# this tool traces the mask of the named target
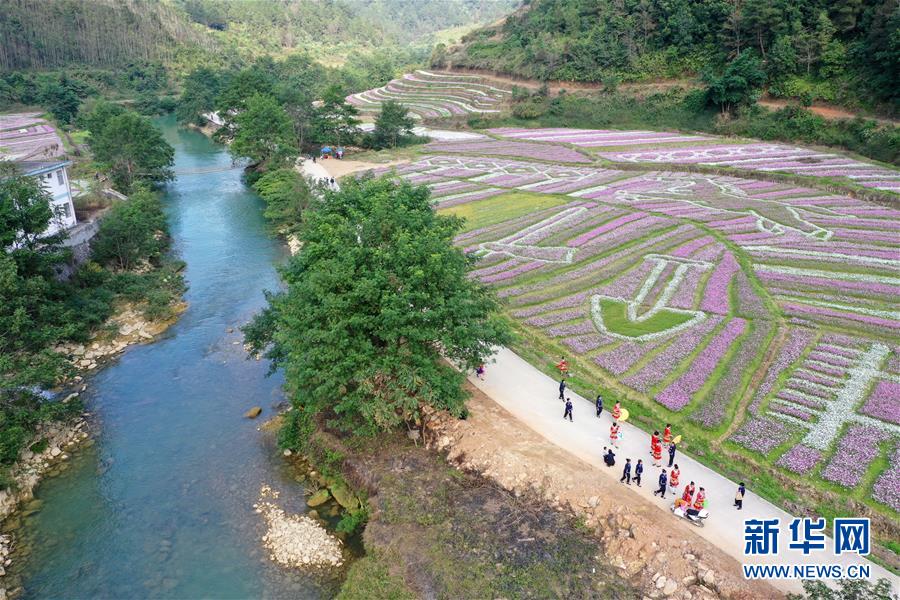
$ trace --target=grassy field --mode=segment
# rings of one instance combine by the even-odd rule
[[[466,220],[463,231],[468,231],[500,223],[524,215],[569,202],[571,199],[564,196],[559,196],[522,192],[509,193],[474,202],[459,205],[439,210],[440,214],[449,214],[462,217]]]

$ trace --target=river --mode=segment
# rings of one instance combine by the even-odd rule
[[[78,454],[66,471],[40,485],[36,497],[44,502],[41,510],[24,519],[17,533],[29,551],[13,557],[27,598],[164,597],[168,598],[323,597],[333,594],[336,579],[308,575],[274,566],[259,544],[265,526],[252,507],[263,482],[282,491],[279,501],[288,512],[305,511],[303,491],[270,439],[256,429],[283,399],[281,376],[266,377],[267,363],[246,359],[238,329],[264,302],[262,291],[278,287],[275,266],[286,257],[283,246],[266,234],[261,202],[242,182],[240,169],[220,170],[232,164],[226,149],[197,132],[179,128],[171,116],[156,121],[175,150],[175,171],[184,173],[166,188],[164,198],[177,254],[186,261],[188,311],[155,343],[132,348],[90,380],[85,402],[98,422],[96,444]],[[254,422],[242,415],[255,404],[264,408],[263,416]]]

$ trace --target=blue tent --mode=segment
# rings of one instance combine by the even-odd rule
[[[332,152],[332,148],[329,146],[323,146],[321,149],[321,154],[329,154]]]

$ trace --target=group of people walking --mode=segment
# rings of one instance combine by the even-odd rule
[[[681,476],[680,466],[674,462],[681,436],[673,436],[671,423],[666,423],[661,434],[657,429],[651,435],[649,449],[652,466],[660,468],[657,488],[653,493],[664,500],[668,491],[677,496],[673,508],[692,513],[705,509],[707,505],[707,492],[703,486],[698,487],[694,481],[690,481],[681,494],[677,497]],[[625,435],[620,421],[626,420],[628,415],[617,399],[610,411],[612,421],[609,434],[610,446],[603,446],[603,462],[608,467],[614,467],[616,463],[616,453]],[[559,392],[558,399],[564,403],[563,419],[573,422],[573,402],[567,394],[568,387],[569,365],[564,356],[555,366],[560,371]],[[626,458],[620,482],[630,485],[633,481],[640,488],[646,466],[642,458],[633,463],[631,458]],[[743,507],[743,500],[746,492],[745,484],[741,481],[735,496],[734,505],[740,511]],[[604,410],[604,401],[602,395],[598,393],[595,400],[595,416],[600,418]],[[481,364],[476,370],[476,377],[484,380],[485,370]],[[663,468],[663,455],[668,455],[668,464]]]
[[[658,487],[653,493],[664,500],[668,491],[677,495],[681,477],[680,467],[675,461],[680,436],[673,436],[671,423],[667,423],[661,433],[657,429],[651,435],[649,453],[653,466],[661,469],[658,479]],[[609,433],[610,445],[603,448],[603,461],[609,468],[616,465],[616,455],[614,449],[618,450],[624,436],[624,432],[620,421],[623,415],[623,410],[618,399],[609,412],[612,420]],[[695,511],[703,510],[707,504],[707,493],[703,486],[698,486],[691,480],[676,500],[673,508]],[[564,356],[556,365],[560,373],[559,389],[559,399],[564,402],[564,411],[563,418],[573,422],[573,404],[571,398],[567,395],[569,366]],[[645,466],[642,458],[633,463],[631,458],[626,458],[620,482],[631,485],[632,481],[640,488],[642,482]],[[736,494],[734,505],[738,510],[742,509],[745,487],[741,481]],[[601,417],[604,407],[602,394],[597,394],[595,401],[595,413],[597,418]],[[668,454],[668,464],[663,466],[663,457]]]

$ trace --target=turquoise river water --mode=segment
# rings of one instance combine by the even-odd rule
[[[178,128],[172,118],[158,120],[168,141],[175,147],[177,179],[166,188],[165,197],[176,253],[187,262],[188,309],[176,324],[152,344],[134,347],[90,380],[86,401],[98,424],[96,444],[78,453],[64,473],[41,484],[37,493],[43,508],[24,519],[17,532],[28,551],[16,556],[15,570],[27,598],[229,598],[268,597],[317,598],[332,595],[336,580],[276,567],[259,544],[265,525],[252,508],[263,482],[282,491],[279,501],[288,512],[305,511],[303,491],[273,445],[274,441],[256,429],[283,398],[280,376],[266,377],[267,363],[246,359],[238,329],[263,304],[263,290],[277,288],[276,265],[286,257],[282,246],[266,234],[260,199],[243,184],[240,169],[214,171],[232,165],[227,151],[198,132]],[[253,422],[242,414],[254,404],[264,408],[263,417]]]

